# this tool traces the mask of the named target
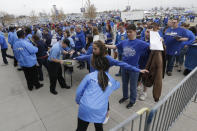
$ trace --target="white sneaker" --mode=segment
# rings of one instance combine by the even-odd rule
[[[147,95],[147,94],[148,93],[144,92],[140,95],[139,100],[144,101],[146,99]]]
[[[106,116],[105,120],[104,120],[103,124],[107,124],[108,120],[109,120],[109,116]]]
[[[142,85],[139,85],[137,88],[137,90],[138,92],[142,90]]]

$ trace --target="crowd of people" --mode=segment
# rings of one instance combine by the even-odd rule
[[[175,66],[178,72],[182,72],[183,64],[185,69],[182,74],[188,75],[197,65],[197,42],[196,38],[197,34],[197,27],[191,26],[185,21],[180,21],[184,17],[172,17],[164,20],[162,24],[158,19],[152,20],[145,20],[136,24],[109,21],[100,23],[95,21],[83,22],[70,22],[41,25],[37,25],[18,27],[9,26],[8,41],[13,52],[13,56],[7,54],[8,45],[4,33],[0,31],[0,42],[3,61],[4,65],[8,65],[7,57],[13,59],[14,67],[18,67],[18,71],[23,71],[27,82],[27,86],[29,90],[38,89],[44,86],[40,81],[44,81],[42,66],[45,67],[49,75],[50,85],[49,90],[53,95],[57,95],[56,87],[57,79],[62,89],[70,89],[70,86],[67,85],[62,75],[62,64],[64,64],[64,59],[72,59],[78,61],[77,69],[85,69],[86,64],[89,72],[83,79],[77,89],[76,94],[76,103],[79,104],[78,122],[77,131],[86,131],[89,123],[95,123],[95,127],[97,131],[103,131],[103,124],[108,121],[110,108],[109,97],[112,92],[120,88],[120,83],[108,72],[110,67],[115,66],[121,67],[117,72],[116,76],[122,78],[122,97],[119,101],[120,104],[129,101],[125,108],[129,109],[135,105],[138,93],[136,91],[141,89],[139,95],[139,99],[143,101],[147,98],[147,88],[153,86],[153,97],[156,103],[159,101],[162,90],[162,80],[166,74],[171,77]],[[150,32],[158,32],[160,36],[163,46],[163,50],[151,50]],[[73,67],[64,66],[64,70],[74,71]]]

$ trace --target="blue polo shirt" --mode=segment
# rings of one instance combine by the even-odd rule
[[[59,59],[60,61],[60,57],[64,49],[62,47],[60,42],[56,42],[58,43],[54,44],[50,50],[50,54],[49,55],[48,60],[51,61],[51,59]]]
[[[120,44],[116,45],[117,48],[122,50],[123,51],[122,56],[122,61],[123,61],[130,65],[134,66],[138,68],[139,66],[138,64],[140,56],[146,51],[147,51],[148,47],[149,47],[149,43],[146,42],[138,39],[134,39],[136,40],[126,40],[121,42]]]

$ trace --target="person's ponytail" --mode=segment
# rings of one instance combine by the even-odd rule
[[[93,68],[94,67],[98,72],[98,78],[97,76],[98,80],[98,83],[102,90],[105,91],[105,90],[108,85],[109,79],[106,73],[104,72],[108,71],[108,70],[110,66],[108,59],[106,57],[98,56],[93,58],[95,59],[92,61]]]
[[[101,69],[98,73],[98,81],[99,85],[104,92],[105,90],[108,85],[109,78],[108,77],[104,71],[102,70]]]

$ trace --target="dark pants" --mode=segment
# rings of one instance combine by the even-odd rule
[[[11,58],[13,59],[14,57],[10,55],[7,54],[7,48],[5,49],[1,49],[1,50],[3,61],[5,64],[8,64],[8,62],[6,58],[6,57]]]
[[[78,123],[77,130],[75,131],[86,131],[88,127],[89,123],[89,122],[84,121],[78,118]],[[101,123],[94,123],[94,124],[96,131],[103,131],[103,124]]]
[[[108,48],[108,55],[112,56],[111,55],[111,49]]]
[[[22,68],[24,72],[28,87],[28,89],[31,89],[29,90],[33,89],[33,87],[34,85],[37,89],[40,85],[38,78],[38,73],[36,65],[32,66],[34,67],[22,67]]]
[[[174,56],[172,55],[166,55],[167,67],[166,73],[167,72],[172,72],[175,60],[175,54]]]
[[[59,83],[62,88],[66,87],[66,84],[64,79],[62,75],[62,70],[61,65],[60,63],[50,62],[48,60],[48,68],[50,83],[50,91],[55,91],[56,87],[56,85],[57,79]]]
[[[43,74],[42,69],[42,65],[44,65],[48,72],[48,67],[47,58],[43,58],[45,59],[39,59],[37,60],[39,65],[38,68],[39,80],[43,80]]]

